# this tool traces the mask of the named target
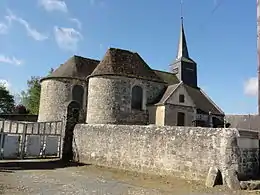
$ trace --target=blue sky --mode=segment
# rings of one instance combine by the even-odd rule
[[[44,76],[52,68],[56,68],[74,54],[92,58],[101,59],[107,48],[114,47],[126,49],[138,52],[153,69],[169,70],[169,64],[175,59],[180,25],[180,0],[166,0],[162,1],[156,0],[143,1],[137,0],[79,0],[75,1],[63,0],[0,0],[0,80],[8,82],[10,90],[15,94],[26,87],[26,81],[32,76]],[[184,22],[190,56],[198,63],[198,79],[200,87],[205,90],[212,99],[227,113],[257,113],[257,101],[256,92],[257,84],[255,79],[257,72],[256,37],[256,1],[235,1],[223,0],[184,0],[183,12],[184,16]],[[214,12],[217,5],[221,5]]]

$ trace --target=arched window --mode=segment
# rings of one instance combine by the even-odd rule
[[[79,85],[75,85],[74,87],[73,85],[72,92],[72,100],[76,101],[80,104],[81,108],[83,106],[84,90],[83,86]]]
[[[132,89],[131,105],[132,109],[135,109],[142,110],[143,100],[143,89],[139,86],[134,86]]]

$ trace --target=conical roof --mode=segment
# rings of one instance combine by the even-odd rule
[[[145,62],[138,53],[136,53],[126,50],[114,48],[109,48],[111,49],[108,49],[105,55],[93,72],[90,76],[111,75],[115,75],[120,76],[131,77],[148,80],[160,82],[164,82]]]
[[[176,59],[185,58],[189,59],[189,54],[187,44],[184,28],[183,19],[182,17],[181,22],[180,35],[179,40],[177,54]]]
[[[63,64],[54,71],[47,77],[65,77],[80,78],[84,79],[91,74],[96,67],[99,62],[100,61],[92,59],[86,58],[84,58],[80,56],[73,56]]]

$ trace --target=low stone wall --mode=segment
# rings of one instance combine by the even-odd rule
[[[16,114],[0,114],[0,119],[10,120],[15,121],[26,121],[33,122],[37,122],[38,115],[32,115]]]
[[[238,145],[237,139],[240,135],[238,129],[224,129],[210,128],[188,127],[181,127],[163,126],[159,127],[154,125],[144,126],[105,125],[99,125],[77,124],[74,130],[75,143],[74,144],[74,151],[77,152],[80,162],[85,163],[89,163],[134,171],[163,175],[172,175],[182,177],[187,179],[196,180],[205,179],[208,173],[210,167],[217,167],[221,172],[224,177],[229,169],[237,171],[239,175],[246,176],[246,168],[241,168],[240,164],[241,151]]]

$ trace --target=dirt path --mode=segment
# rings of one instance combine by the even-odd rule
[[[40,166],[29,162],[23,166],[17,165],[8,165],[8,167],[0,168],[0,194],[19,194],[23,195],[28,194],[41,194],[45,195],[50,194],[56,195],[61,194],[68,194],[77,195],[79,194],[94,195],[168,195],[172,194],[177,195],[228,195],[234,194],[238,195],[251,194],[260,194],[256,192],[232,192],[222,187],[218,187],[211,189],[205,189],[204,185],[200,183],[190,182],[174,178],[154,176],[136,173],[132,172],[122,171],[89,165],[85,166],[65,167],[67,168],[61,167],[55,164],[45,164],[45,166]]]

